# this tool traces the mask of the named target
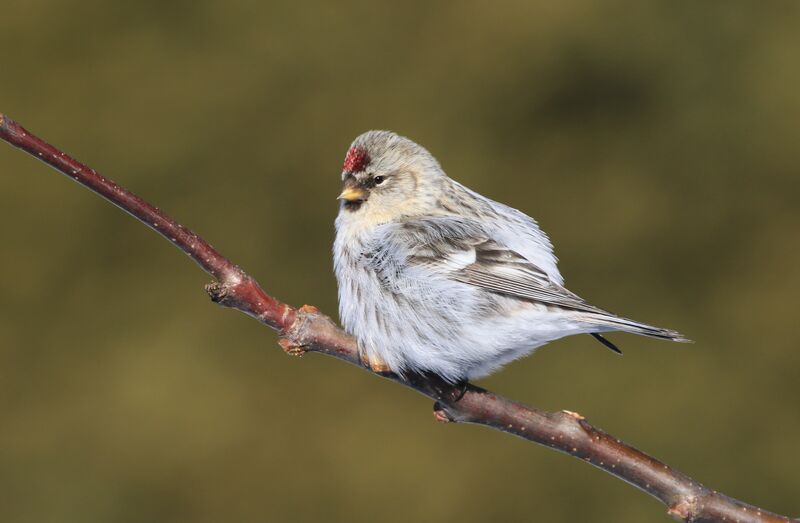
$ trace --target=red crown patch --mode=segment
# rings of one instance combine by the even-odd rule
[[[361,172],[369,165],[370,159],[365,150],[357,147],[352,147],[347,153],[344,161],[343,170],[346,172]]]

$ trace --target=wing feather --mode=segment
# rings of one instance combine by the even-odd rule
[[[591,305],[549,277],[547,272],[521,254],[498,241],[478,222],[461,217],[436,216],[389,224],[381,227],[368,254],[364,254],[381,281],[388,285],[407,269],[421,268],[433,275],[469,285],[487,292],[585,313],[583,321],[606,328],[683,342],[689,341],[676,331],[656,327],[625,318]]]
[[[610,313],[590,305],[582,299],[548,277],[547,273],[517,252],[502,245],[490,237],[486,230],[475,221],[452,217],[432,217],[401,223],[391,235],[394,240],[403,242],[407,253],[406,262],[413,266],[420,266],[453,280],[494,293],[574,310],[602,314]]]

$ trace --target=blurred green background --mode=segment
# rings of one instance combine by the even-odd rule
[[[0,111],[169,212],[254,275],[268,291],[292,304],[314,303],[335,317],[337,305],[330,255],[341,162],[351,138],[370,128],[393,129],[429,147],[454,179],[535,216],[552,238],[570,288],[607,309],[684,332],[698,343],[687,347],[626,335],[611,335],[626,353],[617,358],[587,336],[560,340],[481,383],[501,393],[547,409],[569,409],[722,492],[776,511],[799,516],[800,274],[800,5],[796,1],[412,2],[131,2],[6,0],[2,7]],[[0,259],[0,518],[9,522],[416,521],[669,521],[662,506],[642,493],[576,460],[484,428],[433,423],[429,400],[327,357],[288,358],[276,347],[276,335],[245,316],[210,305],[201,287],[209,279],[166,242],[119,211],[20,152],[0,143],[0,238],[4,254]]]

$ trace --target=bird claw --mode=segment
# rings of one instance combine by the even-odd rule
[[[437,401],[434,405],[433,410],[433,415],[436,421],[442,423],[449,423],[455,421],[446,411],[442,404]]]
[[[382,375],[390,374],[392,371],[388,364],[378,356],[374,355],[366,355],[360,351],[359,358],[362,365],[377,374]]]
[[[468,380],[464,379],[455,384],[457,392],[454,396],[453,402],[459,402],[465,395],[468,389],[469,385]]]

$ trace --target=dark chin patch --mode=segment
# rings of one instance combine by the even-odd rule
[[[353,201],[344,201],[341,206],[346,210],[350,212],[354,212],[360,209],[364,202],[363,200],[357,200]]]

